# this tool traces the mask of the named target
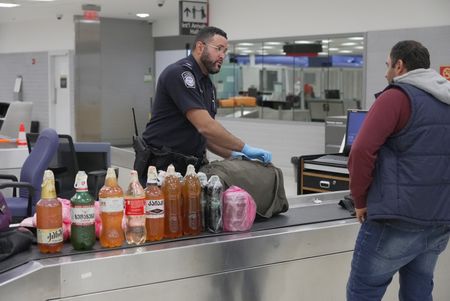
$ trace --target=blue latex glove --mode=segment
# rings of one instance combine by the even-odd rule
[[[269,152],[263,149],[252,147],[246,144],[245,144],[241,152],[245,154],[247,156],[252,159],[256,159],[260,160],[265,163],[270,163],[272,159],[272,155],[271,152]]]
[[[251,159],[248,156],[241,152],[233,151],[231,153],[231,158],[240,158],[244,157],[248,159]]]

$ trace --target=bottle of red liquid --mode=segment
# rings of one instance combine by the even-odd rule
[[[134,244],[139,245],[145,242],[146,238],[145,215],[145,193],[143,188],[139,182],[137,173],[134,169],[131,172],[131,177],[129,185],[124,197],[125,205],[125,211],[126,223],[125,236],[128,244]]]
[[[162,188],[165,202],[164,201],[165,215],[165,225],[164,229],[166,238],[176,238],[181,237],[183,233],[182,222],[182,205],[181,186],[180,181],[178,177],[175,172],[175,169],[173,165],[169,165],[166,173]]]
[[[186,174],[184,178],[183,186],[182,190],[183,202],[183,231],[184,235],[198,235],[202,230],[201,207],[201,194],[202,190],[200,181],[195,172],[194,165],[188,165]]]
[[[149,166],[148,170],[147,181],[147,185],[145,190],[146,202],[145,208],[146,222],[147,241],[156,241],[161,240],[164,236],[164,197],[162,192],[157,183],[157,169],[153,166]]]
[[[41,194],[41,198],[36,205],[37,241],[38,248],[41,253],[53,253],[60,252],[63,246],[63,231],[62,206],[56,195],[54,175],[52,171],[46,170],[44,173]]]
[[[118,247],[123,245],[125,239],[122,227],[123,211],[124,201],[122,188],[118,184],[115,172],[113,168],[108,168],[104,186],[100,189],[99,193],[100,211],[101,211],[100,215],[102,222],[102,228],[100,236],[100,245],[107,248],[114,247]]]

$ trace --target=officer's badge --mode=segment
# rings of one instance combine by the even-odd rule
[[[187,71],[183,72],[181,76],[182,76],[184,83],[187,88],[195,88],[195,79],[193,75],[190,71]]]

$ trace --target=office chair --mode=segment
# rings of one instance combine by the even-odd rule
[[[76,175],[79,170],[78,160],[76,154],[72,137],[70,135],[58,134],[58,146],[57,151],[54,155],[48,167],[48,169],[52,170],[54,174],[57,195],[62,198],[69,199],[75,194],[74,184]],[[37,143],[37,141],[39,134],[33,133],[26,133],[27,144],[29,152],[31,153]]]
[[[14,175],[0,175],[0,179],[8,179],[13,182],[4,182],[0,183],[0,189],[9,188],[13,188],[13,192],[12,197],[6,197],[7,204],[11,211],[13,218],[13,222],[17,222],[26,217],[32,216],[35,211],[35,207],[41,195],[41,186],[44,172],[48,167],[58,148],[58,136],[55,130],[49,128],[43,130],[39,136],[31,152],[26,159],[21,169],[20,176],[20,183]],[[17,197],[16,188],[19,188],[19,195]]]
[[[85,171],[88,175],[88,185],[89,191],[96,200],[98,193],[103,184],[107,169],[110,164],[110,143],[94,142],[81,142],[75,143],[70,135],[58,134],[59,144],[58,150],[48,168],[54,172],[57,195],[62,198],[69,199],[75,194],[74,184],[76,175],[79,170]],[[31,152],[37,138],[38,134],[32,133],[27,133],[26,136],[29,152]]]

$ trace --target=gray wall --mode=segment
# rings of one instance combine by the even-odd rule
[[[48,52],[31,52],[29,53],[20,53],[0,54],[0,102],[11,102],[15,100],[13,90],[16,78],[19,74],[23,77],[22,86],[22,93],[23,101],[28,101],[33,102],[32,119],[40,122],[41,129],[47,127],[49,123],[49,116],[48,112],[49,108],[48,97]],[[33,58],[35,62],[33,65]],[[31,129],[25,129],[28,131]]]
[[[374,94],[382,90],[387,84],[385,77],[386,68],[385,63],[390,50],[395,43],[401,40],[416,40],[422,43],[429,50],[431,58],[431,68],[439,72],[439,66],[444,65],[449,65],[450,59],[450,26],[443,26],[439,27],[433,27],[410,29],[379,31],[372,31],[367,33],[367,54],[365,57],[366,69],[366,108],[370,108],[374,101]]]
[[[137,123],[141,134],[148,120],[150,108],[150,98],[154,93],[154,82],[144,83],[144,77],[149,71],[154,72],[154,44],[152,36],[152,25],[142,21],[115,19],[101,19],[100,31],[101,41],[101,71],[102,139],[116,145],[130,145],[134,129],[131,108],[135,107]]]

